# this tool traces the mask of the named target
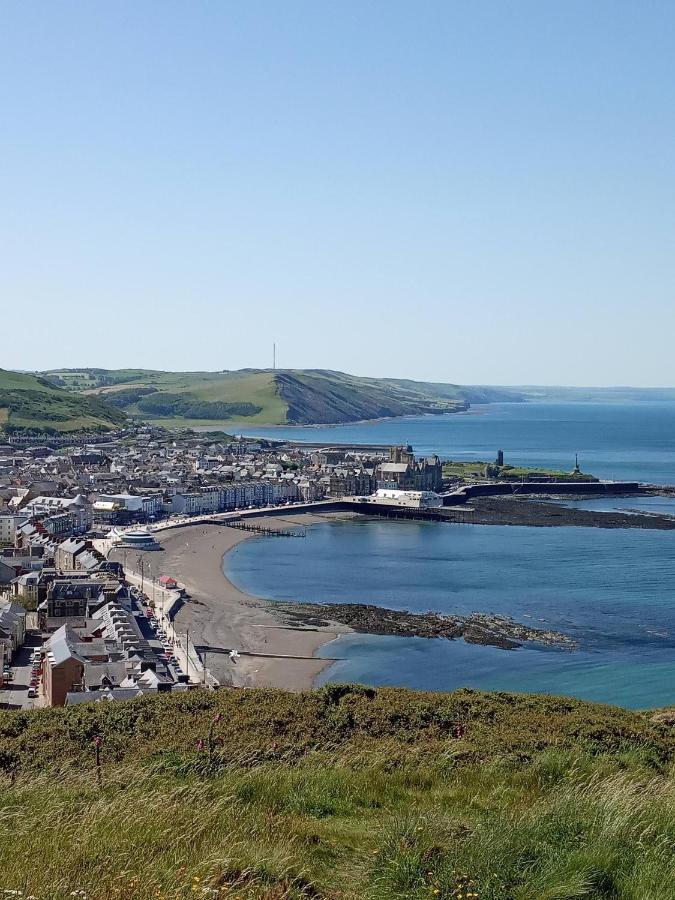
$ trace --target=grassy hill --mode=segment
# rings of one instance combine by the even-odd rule
[[[638,713],[561,698],[469,691],[441,694],[332,685],[303,695],[264,690],[203,692],[41,711],[0,713],[0,892],[51,900],[77,896],[95,900],[175,900],[196,896],[262,900],[467,900],[564,900],[568,898],[624,898],[632,900],[668,900],[675,882],[675,713]],[[102,737],[100,770],[96,765],[93,739]]]
[[[385,417],[462,411],[471,403],[502,399],[520,399],[516,393],[486,388],[473,388],[405,380],[365,378],[328,370],[249,370],[214,372],[161,372],[137,369],[121,370],[83,369],[46,372],[45,376],[63,388],[94,395],[134,417],[173,427],[199,425],[244,423],[249,424],[327,424]]]
[[[0,369],[0,431],[33,429],[47,432],[98,431],[114,428],[125,421],[125,415],[119,410],[110,407],[98,398],[75,394],[55,386],[45,378],[12,372]]]

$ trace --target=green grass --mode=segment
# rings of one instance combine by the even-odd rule
[[[485,900],[564,900],[568,898],[670,899],[675,878],[675,783],[672,760],[675,744],[672,715],[634,713],[565,699],[462,691],[447,695],[332,686],[303,696],[276,691],[222,691],[0,716],[0,889],[56,900],[84,890],[90,900],[204,897],[349,900],[411,900],[479,897]],[[103,736],[99,785],[92,740],[97,733]],[[466,728],[462,737],[453,736],[458,722]]]
[[[473,479],[477,477],[481,478],[485,477],[485,472],[486,462],[482,461],[449,461],[443,464],[443,476],[450,478],[460,478]]]
[[[52,432],[91,431],[107,430],[123,423],[126,417],[120,411],[109,408],[98,399],[75,394],[54,386],[45,379],[36,376],[0,370],[0,407],[3,411],[0,417],[0,426],[5,430],[31,430]]]
[[[45,373],[57,383],[70,390],[111,398],[122,389],[154,388],[158,396],[141,398],[128,395],[118,400],[132,417],[171,427],[187,427],[204,424],[324,424],[385,417],[462,411],[471,403],[515,397],[511,392],[387,378],[366,378],[330,370],[245,370],[214,372],[170,372],[135,369],[114,370],[92,369],[70,370],[61,369]],[[250,404],[258,409],[249,415],[241,411],[222,411],[216,408],[196,411],[171,409],[177,395],[184,398],[182,405],[199,403],[218,404]]]
[[[242,418],[206,419],[194,419],[168,416],[154,417],[143,413],[136,404],[129,405],[126,410],[129,415],[169,427],[190,427],[196,425],[211,425],[244,421],[248,424],[280,424],[286,422],[287,404],[280,398],[272,372],[249,371],[212,373],[188,372],[154,372],[139,370],[111,371],[108,376],[116,380],[116,384],[94,388],[96,395],[105,400],[106,394],[118,391],[121,384],[132,387],[154,387],[159,391],[171,394],[185,394],[197,400],[216,403],[250,403],[261,408],[257,414]]]
[[[584,473],[577,475],[572,472],[538,467],[525,467],[503,466],[498,469],[494,463],[487,463],[483,461],[450,461],[443,464],[443,473],[446,478],[461,478],[470,480],[486,478],[486,466],[490,466],[496,474],[491,476],[504,480],[518,480],[541,476],[552,478],[563,481],[594,481],[593,476]]]
[[[524,479],[535,476],[543,476],[565,481],[594,481],[593,476],[584,473],[577,474],[572,471],[566,471],[550,469],[538,467],[521,467],[505,466],[501,468],[497,477],[505,480]]]

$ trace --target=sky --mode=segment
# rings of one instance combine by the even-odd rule
[[[356,374],[482,384],[675,385],[672,348],[675,323],[675,3],[644,0],[536,2],[329,0],[118,0],[114,3],[66,0],[4,0],[0,5],[0,367],[26,369],[85,366],[215,370],[271,366],[274,341],[280,368],[335,368]]]

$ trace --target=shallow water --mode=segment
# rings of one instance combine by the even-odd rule
[[[242,590],[271,599],[328,602],[362,602],[415,611],[463,612],[491,611],[510,615],[526,623],[563,631],[578,640],[581,650],[575,653],[530,646],[512,652],[455,642],[351,634],[323,648],[322,655],[341,659],[324,673],[323,679],[449,690],[463,685],[489,689],[560,693],[637,708],[675,703],[675,534],[659,531],[454,525],[360,520],[327,522],[309,528],[306,540],[256,539],[237,546],[225,559],[225,572]]]

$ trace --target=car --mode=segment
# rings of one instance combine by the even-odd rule
[[[34,687],[30,687],[28,690],[28,695],[27,693],[28,698],[32,699],[37,697],[37,691]]]

